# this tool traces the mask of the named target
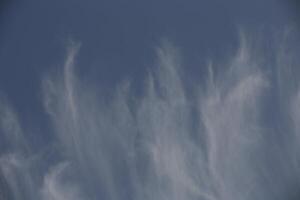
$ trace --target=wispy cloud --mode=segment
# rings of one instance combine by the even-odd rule
[[[253,55],[245,36],[242,40],[240,48],[218,72],[213,65],[207,66],[209,72],[204,76],[207,80],[200,82],[197,91],[187,88],[182,78],[183,70],[179,50],[167,42],[157,49],[157,68],[150,72],[145,83],[143,96],[137,96],[131,90],[129,82],[124,82],[110,92],[114,95],[108,101],[90,84],[82,81],[76,71],[76,56],[79,52],[80,45],[74,44],[69,48],[62,74],[57,76],[49,75],[43,81],[44,107],[51,121],[54,141],[50,141],[55,149],[55,162],[43,161],[43,156],[39,156],[39,163],[43,163],[43,169],[35,162],[36,154],[30,150],[31,143],[28,141],[16,114],[4,100],[0,104],[0,113],[1,135],[7,145],[0,155],[0,168],[15,200],[22,199],[63,200],[68,199],[138,199],[160,200],[205,199],[211,200],[218,199],[274,199],[278,196],[284,197],[289,179],[287,173],[279,170],[288,170],[288,167],[282,167],[282,162],[298,164],[296,148],[299,141],[298,136],[289,144],[294,145],[293,156],[286,161],[280,156],[286,156],[289,151],[285,154],[279,148],[274,148],[274,140],[269,140],[272,136],[269,125],[265,124],[267,95],[275,83],[267,72]],[[290,129],[297,133],[299,117],[299,96],[296,92],[289,97],[291,103],[286,109],[295,125]],[[279,84],[284,84],[278,75]],[[298,172],[295,166],[293,172]],[[275,171],[268,167],[273,166]]]

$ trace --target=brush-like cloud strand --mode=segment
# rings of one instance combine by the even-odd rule
[[[72,44],[69,48],[62,75],[56,76],[50,75],[43,79],[44,106],[51,122],[54,139],[48,143],[56,158],[50,162],[29,150],[32,144],[28,141],[16,114],[6,101],[0,101],[0,114],[1,136],[4,140],[0,155],[1,183],[8,185],[12,199],[72,200],[92,200],[96,199],[123,200],[127,199],[146,200],[199,200],[281,199],[300,184],[292,175],[299,173],[299,162],[297,150],[300,115],[300,91],[289,94],[288,100],[278,100],[278,104],[284,104],[281,109],[286,111],[291,123],[284,123],[293,134],[279,133],[289,146],[275,139],[276,126],[270,127],[266,121],[270,117],[266,104],[271,90],[277,91],[278,98],[284,99],[282,69],[278,69],[277,78],[273,80],[253,56],[246,39],[242,37],[241,46],[226,65],[216,71],[212,65],[208,66],[208,73],[202,76],[196,91],[188,88],[183,80],[183,71],[179,51],[172,45],[165,43],[157,50],[157,66],[146,78],[143,95],[139,96],[132,91],[129,82],[124,82],[111,91],[112,97],[105,97],[92,85],[81,80],[76,73],[76,56],[79,52],[80,45]],[[273,87],[277,79],[278,89]],[[41,150],[45,156],[48,151]],[[283,115],[282,111],[277,115]]]

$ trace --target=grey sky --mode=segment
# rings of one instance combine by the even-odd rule
[[[168,39],[180,48],[185,57],[185,61],[189,64],[204,62],[211,57],[221,57],[236,47],[238,30],[241,27],[254,32],[260,29],[267,34],[273,30],[282,28],[287,22],[287,10],[282,2],[269,0],[241,1],[236,0],[222,1],[212,0],[170,1],[166,0],[160,1],[114,1],[103,0],[99,1],[93,0],[82,1],[78,0],[70,1],[66,0],[40,1],[35,0],[23,1],[15,0],[10,3],[2,10],[0,48],[0,73],[1,89],[17,103],[19,108],[33,106],[30,102],[38,103],[36,94],[40,75],[49,69],[58,67],[63,60],[65,53],[65,47],[69,40],[74,40],[82,44],[81,52],[78,58],[79,70],[84,74],[92,74],[93,78],[104,84],[108,87],[116,81],[126,77],[137,79],[144,76],[145,68],[150,67],[155,53],[154,48],[159,45],[162,39]],[[201,72],[201,67],[194,68],[190,71]]]

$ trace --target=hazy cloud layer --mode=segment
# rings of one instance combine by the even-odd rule
[[[62,73],[50,74],[42,80],[43,103],[52,125],[53,140],[49,141],[47,147],[37,152],[32,147],[32,142],[27,140],[27,134],[22,128],[22,122],[4,96],[0,100],[0,120],[2,145],[0,157],[1,183],[8,185],[7,193],[7,199],[23,200],[28,199],[56,200],[97,199],[119,200],[123,199],[174,200],[201,199],[205,200],[276,199],[299,199],[298,189],[300,185],[299,172],[299,153],[300,93],[298,87],[292,88],[286,84],[290,76],[286,70],[295,68],[292,64],[285,68],[288,62],[283,52],[274,50],[274,54],[281,59],[276,61],[274,67],[267,68],[263,65],[264,55],[256,56],[256,48],[243,36],[239,49],[218,68],[213,65],[208,65],[205,80],[200,81],[195,89],[188,88],[183,80],[184,68],[181,63],[181,56],[177,48],[166,42],[157,49],[157,61],[155,70],[149,72],[142,95],[137,95],[131,90],[130,81],[120,83],[119,87],[111,89],[111,96],[102,96],[101,87],[82,80],[76,72],[76,56],[79,52],[80,44],[70,44]],[[278,110],[274,118],[268,104],[276,98]],[[270,71],[276,73],[276,79],[271,75]]]

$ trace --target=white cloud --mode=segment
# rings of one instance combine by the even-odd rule
[[[79,188],[71,183],[64,182],[63,178],[63,174],[66,169],[67,171],[69,166],[68,163],[59,163],[59,164],[51,169],[50,172],[45,175],[42,189],[41,191],[43,200],[75,200],[84,199],[80,193],[80,188]]]
[[[25,141],[26,136],[15,114],[9,106],[0,104],[0,121],[4,135],[11,141],[9,153],[1,156],[0,167],[17,200],[25,199],[61,200],[76,199],[110,199],[115,200],[128,199],[165,200],[222,199],[226,200],[243,199],[271,199],[284,194],[288,185],[290,173],[277,174],[268,168],[273,164],[278,171],[285,169],[281,156],[287,155],[279,150],[279,142],[275,141],[264,120],[266,115],[265,104],[273,83],[263,67],[252,54],[253,49],[248,46],[247,40],[243,37],[240,48],[218,72],[213,65],[208,65],[209,73],[200,77],[207,79],[197,85],[197,91],[188,89],[182,78],[183,67],[178,49],[166,43],[157,49],[157,69],[148,75],[143,95],[137,98],[131,90],[129,82],[123,82],[117,89],[111,89],[112,97],[104,97],[90,84],[81,80],[75,69],[75,59],[79,49],[78,45],[72,45],[68,52],[62,75],[56,76],[50,75],[43,80],[44,105],[53,126],[57,159],[56,163],[43,162],[43,156],[38,156],[46,169],[39,169],[33,159],[37,153],[23,154],[23,146],[30,146],[30,143]],[[297,133],[299,118],[299,95],[294,94],[290,96],[292,109],[287,109],[296,126],[292,128]],[[292,158],[297,158],[296,146]],[[295,147],[300,140],[296,139],[293,143]],[[297,159],[286,163],[297,163]],[[199,99],[190,99],[197,95]],[[293,172],[297,172],[295,166]]]

